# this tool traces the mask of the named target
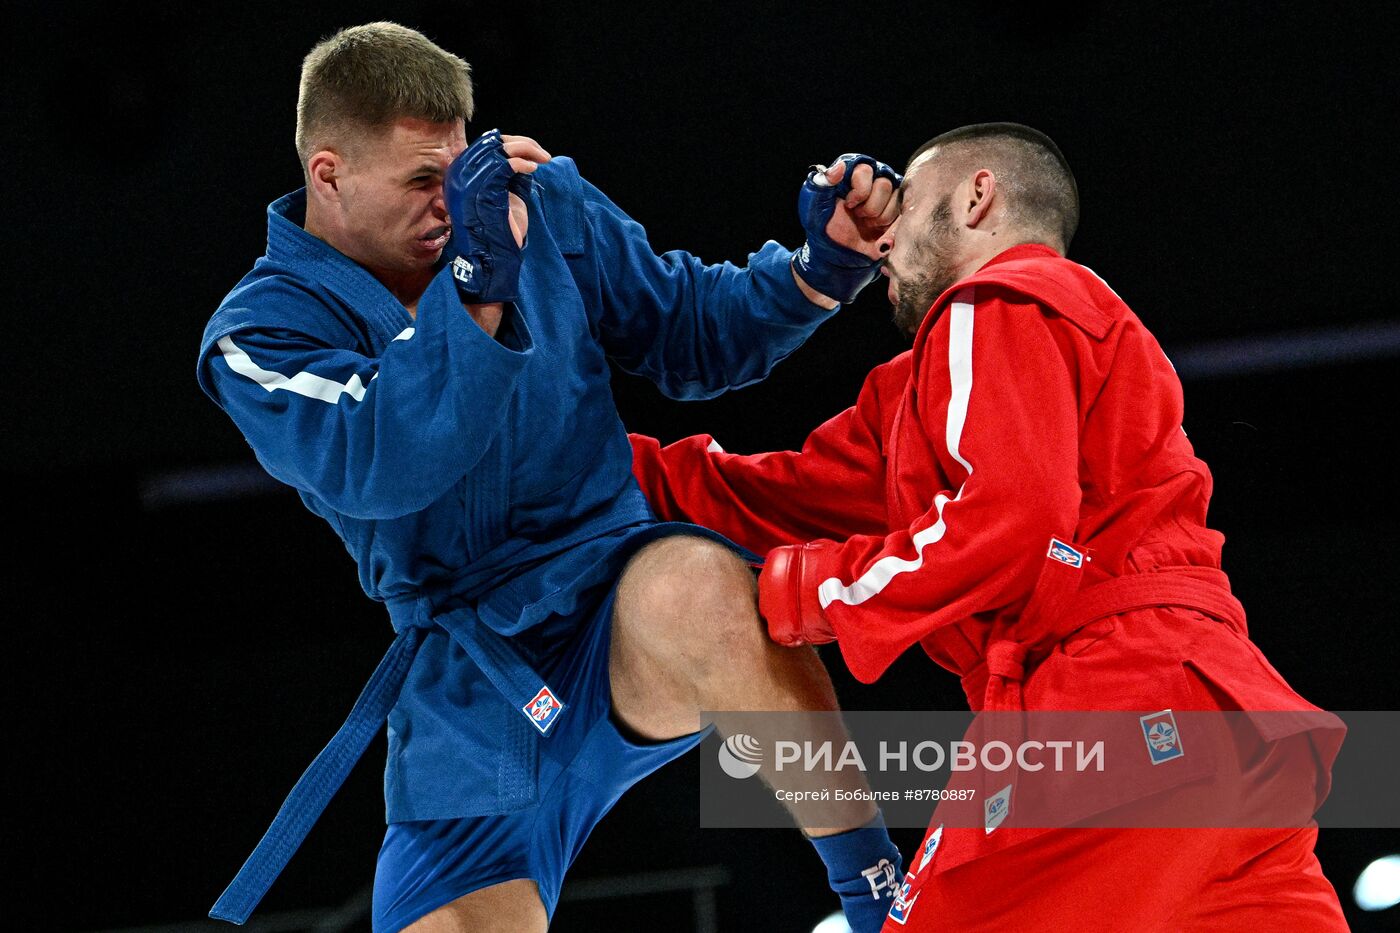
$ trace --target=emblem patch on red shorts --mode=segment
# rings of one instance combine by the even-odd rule
[[[1009,814],[1013,785],[1009,784],[990,796],[984,803],[984,824],[986,834],[990,834],[1003,823]]]
[[[1082,568],[1085,559],[1084,554],[1067,544],[1052,537],[1050,544],[1047,557],[1058,561],[1076,569]]]
[[[896,894],[894,902],[888,914],[888,919],[900,925],[905,925],[918,897],[917,893],[911,894],[916,875],[912,873],[907,873],[903,882]]]
[[[1180,735],[1171,710],[1167,709],[1159,712],[1140,717],[1140,722],[1152,764],[1157,764],[1184,756]]]
[[[944,826],[940,824],[938,828],[928,836],[924,843],[916,873],[921,873],[933,858],[940,844]]]
[[[555,697],[547,686],[543,686],[533,699],[521,709],[541,734],[546,734],[556,718],[563,709],[565,705]]]

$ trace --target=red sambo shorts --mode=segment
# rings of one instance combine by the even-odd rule
[[[1337,897],[1313,853],[1317,829],[1093,829],[1059,829],[941,874],[914,878],[887,920],[883,932],[1068,931],[1072,933],[1143,933],[1287,930],[1291,933],[1348,930]],[[958,833],[981,833],[981,829],[945,829],[945,845]]]
[[[1058,931],[1070,933],[1162,933],[1236,931],[1241,933],[1347,931],[1338,899],[1313,853],[1318,831],[1306,812],[1295,822],[1277,829],[1258,814],[1280,812],[1266,799],[1313,801],[1317,779],[1316,754],[1307,733],[1267,742],[1247,728],[1238,728],[1211,775],[1131,803],[1132,809],[1099,814],[1091,825],[1047,830],[997,829],[1005,846],[977,855],[987,833],[979,827],[932,829],[906,866],[908,870],[883,931],[976,932]],[[1230,703],[1207,678],[1187,669],[1192,708],[1229,708]],[[1205,824],[1183,829],[1179,814],[1210,811],[1224,801],[1243,815],[1241,824]],[[1150,614],[1128,614],[1120,628],[1152,622]]]

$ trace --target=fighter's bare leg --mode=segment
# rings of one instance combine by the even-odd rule
[[[651,543],[636,554],[623,572],[614,607],[610,662],[613,708],[625,725],[644,739],[662,740],[692,733],[701,728],[703,710],[835,712],[838,706],[829,675],[813,649],[786,649],[771,641],[758,614],[755,575],[739,557],[718,542],[692,536],[673,536]],[[808,835],[819,837],[842,832],[870,821],[876,810],[867,802],[836,809],[829,801],[818,807],[792,807],[792,815]],[[816,740],[846,740],[836,717],[814,717],[812,730],[831,734],[811,736]]]
[[[835,711],[838,707],[829,676],[814,650],[781,648],[769,639],[758,616],[754,575],[747,565],[724,546],[704,538],[677,535],[650,544],[633,557],[623,572],[613,612],[610,667],[613,708],[626,727],[642,739],[663,740],[698,731],[703,710]],[[549,921],[533,881],[519,879],[472,892],[436,910],[407,927],[404,933],[543,933]],[[828,805],[816,819],[795,810],[793,816],[809,835],[819,838],[864,824],[874,813],[869,804],[854,804],[834,821]]]
[[[490,886],[465,895],[437,909],[404,928],[404,933],[544,933],[548,925],[548,918],[534,882],[526,879],[516,879]]]

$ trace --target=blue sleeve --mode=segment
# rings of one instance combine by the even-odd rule
[[[531,351],[522,319],[512,321],[524,349],[510,350],[487,335],[461,305],[449,280],[439,280],[422,297],[415,326],[394,339],[377,359],[295,330],[257,325],[224,333],[207,348],[201,367],[201,383],[234,420],[268,471],[276,478],[321,499],[337,511],[358,519],[394,518],[430,505],[468,472],[486,450],[505,419],[513,387]]]
[[[671,251],[658,256],[649,245],[644,229],[589,183],[580,179],[585,235],[583,255],[573,261],[596,289],[589,310],[606,352],[626,370],[650,379],[669,397],[681,399],[705,398],[764,379],[775,364],[797,349],[835,310],[810,303],[796,286],[790,267],[791,252],[769,240],[742,268],[727,262],[712,266],[683,251]]]

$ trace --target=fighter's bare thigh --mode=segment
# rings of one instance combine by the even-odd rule
[[[691,733],[700,728],[698,688],[712,667],[734,656],[734,640],[757,633],[757,608],[753,574],[745,562],[726,546],[707,538],[677,534],[651,543],[635,554],[623,571],[613,609],[610,672],[614,712],[644,739],[663,740]]]
[[[461,897],[433,911],[406,927],[403,933],[544,933],[548,925],[548,918],[534,881],[527,879],[515,879],[484,888]]]

